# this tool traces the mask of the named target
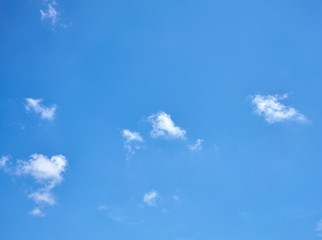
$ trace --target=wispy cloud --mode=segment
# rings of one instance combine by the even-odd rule
[[[57,23],[60,13],[57,9],[56,7],[57,3],[54,1],[50,2],[52,3],[48,3],[45,5],[48,7],[44,10],[41,9],[40,12],[41,16],[41,20],[43,21],[47,20],[51,22],[52,25],[55,25]]]
[[[32,177],[37,185],[41,185],[37,189],[31,192],[28,197],[34,201],[39,206],[32,210],[31,214],[37,216],[44,216],[40,209],[40,206],[50,205],[54,205],[56,203],[55,198],[53,195],[52,190],[55,186],[63,181],[63,174],[66,170],[67,166],[67,159],[62,155],[56,155],[49,158],[47,156],[40,154],[32,154],[28,160],[18,160],[16,166],[12,167],[8,173],[12,173],[19,176],[28,176]],[[1,166],[5,166],[9,158],[5,156],[1,156]]]
[[[37,99],[29,98],[25,98],[25,109],[28,111],[33,111],[38,114],[40,114],[40,117],[43,119],[49,120],[53,120],[55,115],[56,107],[57,109],[56,105],[49,107],[43,105],[40,103],[44,100],[42,99]]]
[[[186,131],[177,126],[176,127],[174,123],[172,120],[170,115],[166,113],[161,111],[148,117],[148,121],[151,122],[152,126],[151,136],[155,138],[161,137],[168,138],[179,138],[184,139],[185,137]]]
[[[307,119],[304,115],[299,113],[295,108],[282,104],[280,101],[281,100],[288,98],[288,94],[285,94],[281,96],[277,95],[265,95],[267,96],[260,95],[256,95],[252,97],[252,104],[254,105],[255,109],[255,113],[259,115],[264,117],[267,122],[271,124],[273,123],[287,121],[292,121],[305,122],[308,120]]]
[[[176,202],[180,202],[180,198],[176,193],[174,196],[173,194],[173,198]]]
[[[125,128],[122,132],[122,135],[124,139],[124,147],[127,151],[127,159],[136,152],[134,151],[141,148],[141,143],[143,142],[143,138],[141,136],[139,132],[131,132],[130,130],[126,129]]]
[[[152,191],[145,193],[143,197],[143,202],[149,206],[153,206],[156,205],[157,200],[159,197],[159,195],[157,191],[152,190]]]
[[[0,168],[6,168],[7,167],[7,163],[9,160],[9,156],[4,155],[0,157]]]
[[[29,195],[28,197],[32,199],[32,200],[38,204],[42,204],[43,203],[51,205],[54,205],[56,202],[52,194],[49,189],[45,188],[40,190],[39,190],[30,194]]]
[[[318,236],[321,237],[322,237],[322,218],[321,221],[320,219],[316,225],[316,231],[318,232]]]
[[[203,141],[202,139],[197,139],[195,144],[189,145],[188,148],[192,151],[200,150],[202,149],[202,145]]]
[[[38,208],[36,208],[34,209],[30,212],[31,215],[38,216],[42,217],[46,215]]]
[[[128,216],[124,211],[123,209],[116,207],[104,204],[100,204],[98,208],[98,210],[107,212],[109,218],[117,222],[124,223],[128,223],[129,221]]]
[[[102,204],[102,203],[98,205],[98,210],[107,215],[107,217],[114,221],[118,223],[125,224],[134,225],[139,224],[144,222],[144,220],[142,219],[138,219],[137,215],[134,213],[132,207],[130,210],[128,207],[124,206],[122,207],[104,204]]]

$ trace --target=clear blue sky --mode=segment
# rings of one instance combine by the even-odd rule
[[[322,2],[317,0],[302,1],[298,0],[246,1],[228,0],[162,0],[80,1],[64,0],[1,0],[0,8],[0,240],[55,240],[59,239],[96,240],[306,240],[320,239],[322,235],[322,124],[321,94],[322,90]]]

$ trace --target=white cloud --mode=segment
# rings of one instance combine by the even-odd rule
[[[188,146],[190,150],[194,151],[197,150],[201,150],[202,148],[202,144],[203,140],[201,139],[197,139],[195,144],[191,145]]]
[[[45,204],[54,205],[56,203],[52,194],[48,189],[43,189],[45,190],[41,190],[31,193],[28,197],[35,201],[38,204]]]
[[[123,137],[125,138],[126,142],[134,142],[132,141],[142,142],[143,140],[143,138],[141,137],[139,132],[131,132],[130,130],[126,129],[124,130],[123,131]]]
[[[54,205],[56,202],[52,193],[52,189],[63,180],[62,174],[66,171],[67,165],[67,161],[64,155],[56,155],[49,158],[47,156],[40,154],[34,154],[26,161],[18,160],[18,165],[16,169],[16,175],[27,175],[33,177],[37,183],[41,185],[41,188],[31,193],[28,197],[32,199],[36,204],[49,205]]]
[[[284,99],[288,97],[288,96],[289,95],[285,94],[281,96],[275,95],[269,95],[265,96],[261,95],[256,95],[252,97],[252,103],[255,107],[255,111],[258,115],[263,116],[268,123],[273,123],[286,121],[290,120],[294,121],[305,122],[307,121],[307,118],[303,115],[298,112],[295,108],[288,106],[286,106],[279,101]]]
[[[35,181],[38,187],[31,192],[28,197],[34,201],[38,206],[53,205],[56,203],[55,198],[52,191],[55,186],[63,181],[63,174],[66,170],[67,166],[67,160],[65,156],[61,155],[55,155],[50,158],[44,155],[40,154],[32,154],[28,160],[17,160],[17,166],[6,169],[10,173],[21,176],[21,175],[28,176],[32,177]],[[44,215],[38,207],[31,211],[31,215],[44,216]],[[9,158],[5,156],[3,156],[0,161],[0,165],[5,165]]]
[[[179,138],[184,139],[185,137],[186,131],[177,126],[176,127],[174,123],[172,120],[170,115],[165,113],[161,111],[148,117],[148,119],[152,124],[153,128],[151,132],[151,136],[155,138],[159,137],[172,138]]]
[[[56,107],[57,109],[56,105],[54,105],[51,107],[47,107],[40,104],[43,100],[44,99],[37,99],[29,98],[25,98],[26,104],[25,102],[25,107],[27,111],[33,111],[39,114],[40,114],[41,118],[44,119],[49,120],[53,120],[55,115]]]
[[[60,183],[63,179],[62,175],[65,171],[67,166],[67,161],[64,155],[57,155],[53,156],[49,159],[47,156],[40,154],[33,154],[28,161],[24,161],[20,160],[18,161],[17,174],[22,175],[29,175],[35,178],[39,183],[45,183],[50,186],[54,187],[56,184]]]
[[[41,216],[41,217],[46,215],[38,208],[36,208],[34,209],[29,213],[35,216]]]
[[[122,135],[125,141],[124,143],[124,147],[127,151],[127,160],[130,156],[130,155],[134,154],[136,150],[141,148],[141,145],[140,145],[143,141],[143,139],[140,134],[139,132],[131,132],[130,130],[126,129],[125,128],[122,132]]]
[[[151,191],[147,193],[145,193],[143,198],[143,202],[149,206],[153,206],[155,205],[157,200],[159,197],[159,196],[158,192],[153,190],[154,191]]]
[[[57,10],[55,6],[57,5],[55,1],[54,0],[51,4],[49,3],[46,10],[40,10],[41,16],[41,21],[48,20],[54,25],[57,23],[58,19],[58,18],[60,14]]]
[[[5,168],[7,165],[8,160],[9,162],[9,157],[4,155],[5,156],[1,156],[0,161],[0,168]]]

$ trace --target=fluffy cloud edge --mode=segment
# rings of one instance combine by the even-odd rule
[[[258,116],[263,116],[266,121],[270,124],[281,122],[290,121],[303,122],[307,122],[308,120],[306,117],[293,107],[285,105],[279,101],[288,98],[288,94],[280,95],[262,95],[258,94],[251,97],[251,102],[254,107],[254,111]]]
[[[186,130],[182,129],[178,126],[176,126],[172,119],[170,115],[162,111],[159,111],[158,113],[150,115],[147,120],[152,124],[152,129],[150,133],[151,137],[156,138],[163,137],[163,138],[184,139],[186,138]]]
[[[159,198],[159,193],[157,191],[153,190],[152,191],[145,193],[143,197],[143,203],[144,203],[149,206],[155,206],[158,198]]]
[[[25,98],[25,109],[28,111],[36,112],[35,113],[40,115],[41,119],[48,120],[53,120],[55,116],[55,112],[57,108],[57,106],[55,105],[48,107],[41,104],[41,101],[42,103],[43,99],[37,99],[29,98]]]

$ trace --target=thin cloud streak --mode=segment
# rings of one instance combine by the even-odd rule
[[[203,140],[201,139],[197,139],[195,144],[189,145],[188,148],[192,151],[198,151],[202,150],[202,146]]]

